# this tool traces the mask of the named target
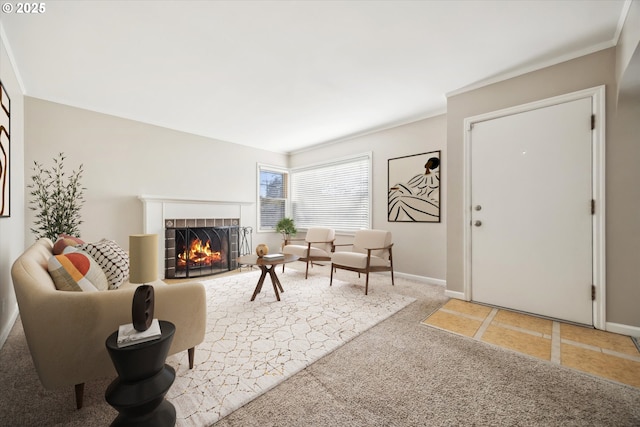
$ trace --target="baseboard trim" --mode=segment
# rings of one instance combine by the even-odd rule
[[[0,348],[1,350],[9,335],[14,325],[19,313],[18,305],[16,304],[13,311],[9,317],[9,320],[3,329],[0,333]]]
[[[434,285],[446,287],[446,280],[439,279],[423,276],[414,275],[405,273],[398,272],[394,272],[395,277],[400,277],[406,279]]]
[[[462,300],[466,300],[464,292],[448,290],[445,290],[445,296],[449,297],[450,298]]]
[[[610,322],[606,322],[605,327],[606,331],[620,334],[635,337],[640,337],[640,327],[633,326],[621,324]]]

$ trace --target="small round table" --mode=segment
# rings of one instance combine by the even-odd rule
[[[175,369],[165,363],[175,331],[175,326],[170,322],[160,320],[161,337],[154,340],[122,347],[117,346],[118,330],[111,334],[106,341],[106,347],[119,376],[108,387],[105,393],[105,400],[120,413],[117,417],[110,426],[174,426],[176,421],[176,412],[174,406],[164,398],[175,379]]]
[[[278,290],[285,292],[276,274],[275,269],[276,265],[284,264],[296,261],[300,258],[296,255],[286,254],[282,258],[267,259],[254,255],[246,255],[238,257],[237,260],[238,264],[253,265],[258,266],[262,272],[252,297],[250,301],[254,301],[258,293],[261,291],[266,275],[269,274],[277,300],[280,301],[280,296]]]

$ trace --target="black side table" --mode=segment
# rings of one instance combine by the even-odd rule
[[[174,426],[176,421],[176,412],[174,406],[168,401],[164,397],[175,380],[175,370],[165,362],[175,331],[175,327],[171,322],[159,321],[162,334],[159,339],[123,347],[117,347],[117,330],[106,339],[106,346],[113,363],[119,376],[108,387],[105,393],[105,400],[120,413],[110,426]]]

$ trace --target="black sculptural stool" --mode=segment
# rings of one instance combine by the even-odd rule
[[[120,413],[117,417],[110,426],[175,426],[176,412],[174,406],[168,401],[164,397],[175,380],[175,369],[165,363],[175,331],[175,326],[170,322],[160,320],[161,337],[154,340],[124,347],[117,347],[117,330],[106,339],[106,346],[116,370],[119,376],[110,384],[105,393],[105,400]]]

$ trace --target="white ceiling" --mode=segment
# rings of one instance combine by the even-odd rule
[[[469,85],[565,60],[616,44],[621,18],[628,6],[624,0],[462,1],[47,1],[43,14],[0,13],[0,27],[26,95],[226,141],[285,153],[445,112],[446,94]]]

